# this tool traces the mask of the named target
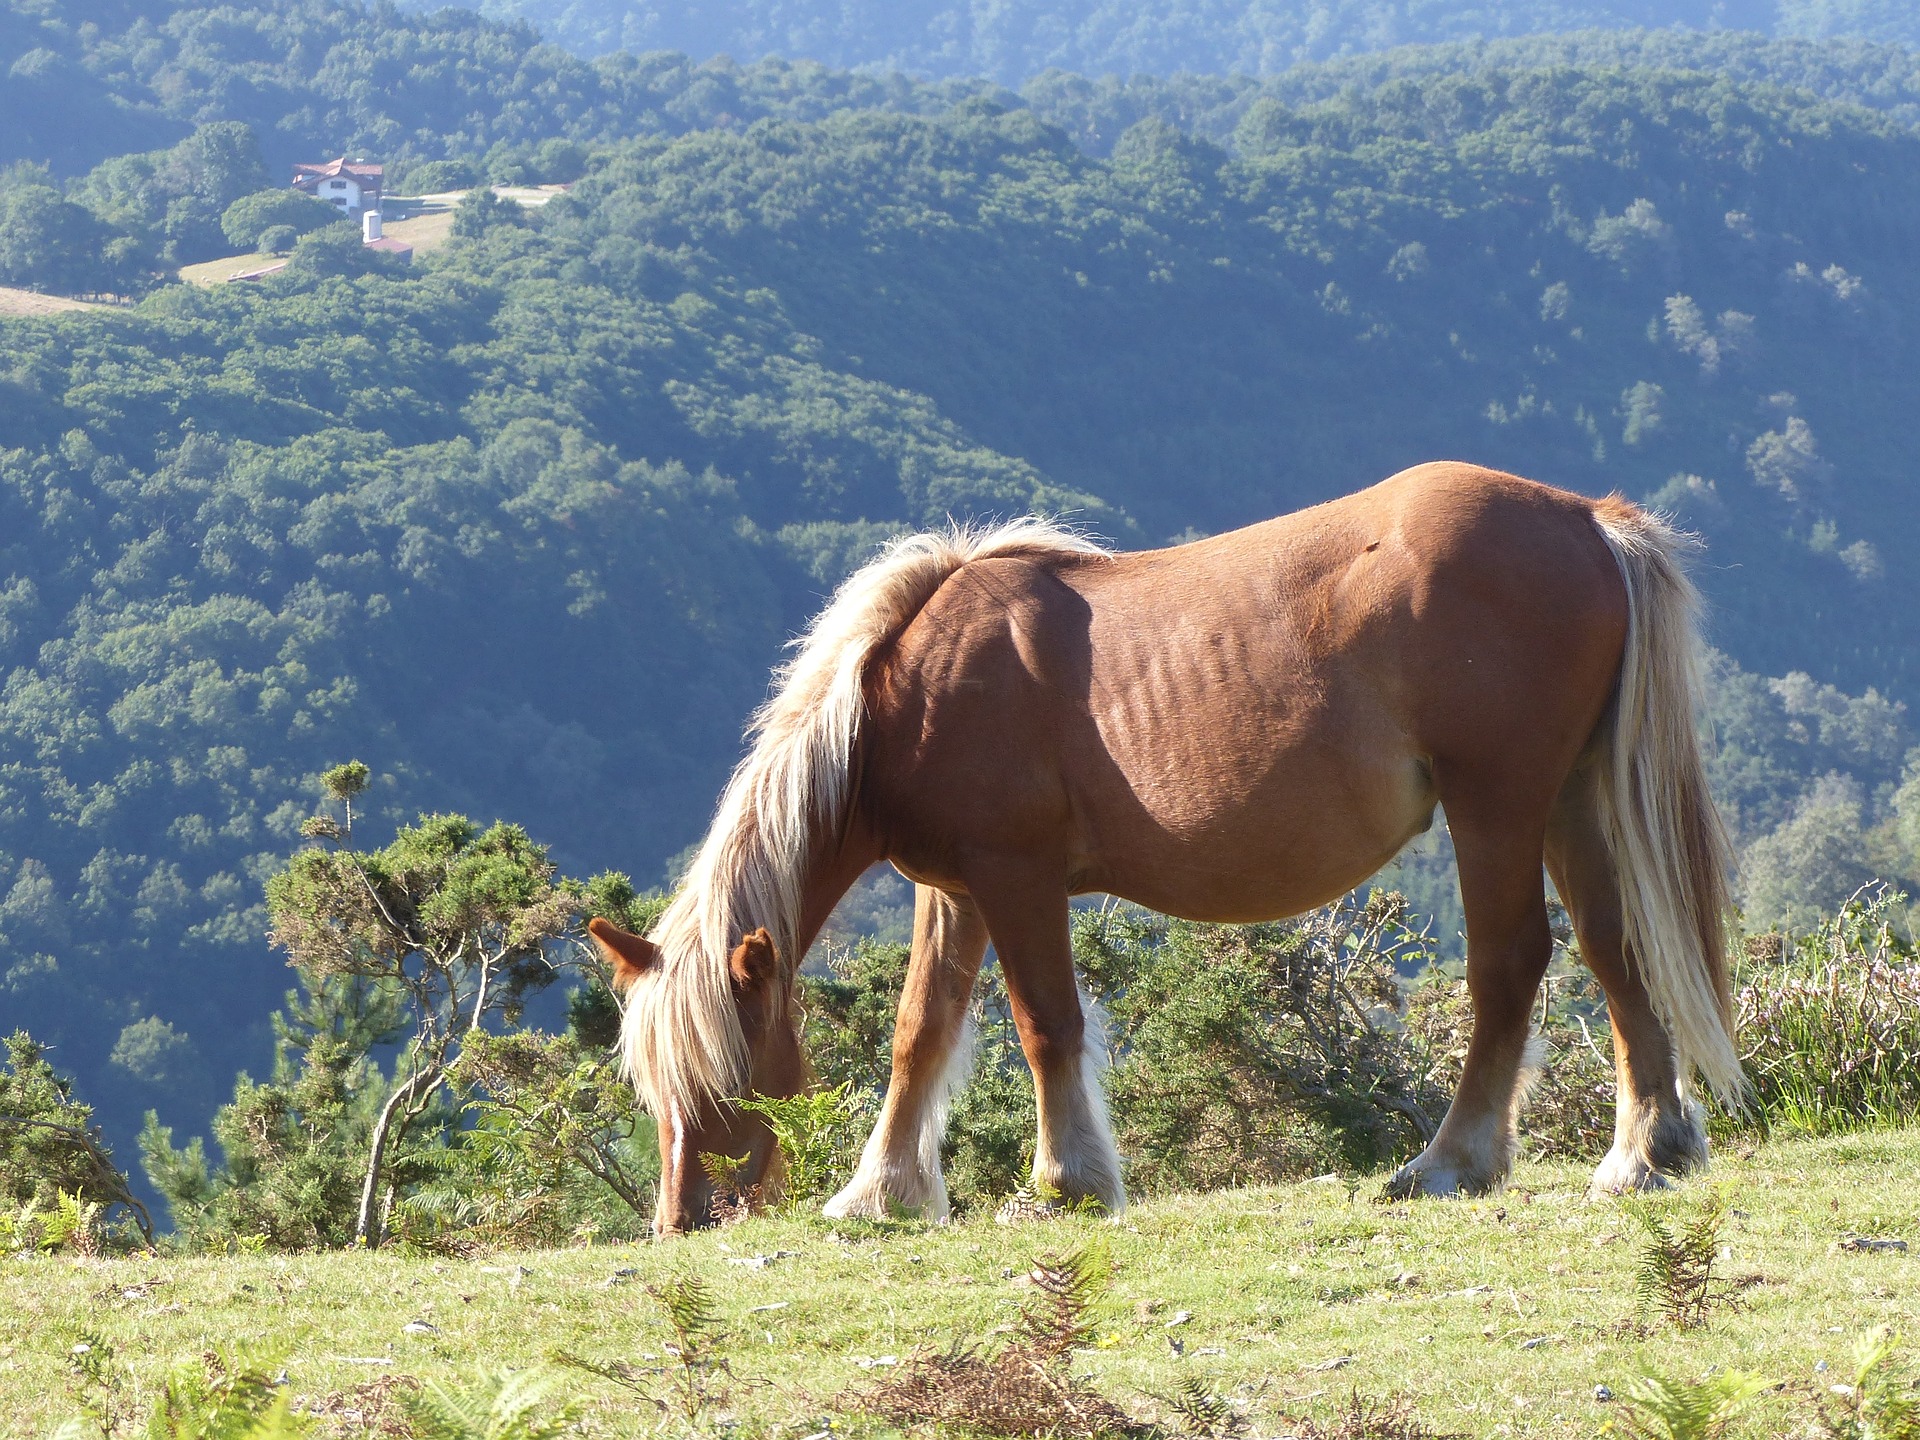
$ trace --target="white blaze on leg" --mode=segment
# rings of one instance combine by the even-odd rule
[[[937,1082],[916,1091],[890,1091],[852,1181],[823,1208],[830,1218],[864,1217],[885,1218],[891,1205],[918,1212],[924,1219],[945,1220],[950,1212],[939,1155],[953,1098],[971,1075],[975,1033],[969,1016],[963,1025]]]
[[[1075,1075],[1064,1085],[1050,1086],[1039,1119],[1034,1172],[1037,1184],[1073,1195],[1089,1195],[1101,1201],[1110,1213],[1117,1214],[1125,1208],[1126,1199],[1121,1167],[1106,1104],[1103,1081],[1108,1063],[1106,1016],[1095,1000],[1083,990],[1079,996],[1085,1022]]]

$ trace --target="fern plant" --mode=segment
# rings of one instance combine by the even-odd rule
[[[1094,1311],[1111,1283],[1113,1267],[1105,1251],[1092,1245],[1061,1256],[1044,1255],[1036,1259],[1028,1275],[1035,1293],[1022,1311],[1015,1331],[1035,1355],[1047,1361],[1059,1361],[1074,1348],[1089,1342],[1094,1331]]]
[[[649,1295],[658,1303],[675,1335],[675,1343],[666,1347],[678,1364],[673,1372],[679,1407],[690,1422],[716,1397],[711,1390],[711,1376],[716,1370],[725,1371],[725,1361],[716,1355],[714,1347],[720,1328],[720,1316],[710,1287],[699,1275],[687,1274],[671,1278],[659,1286],[647,1286]]]
[[[71,1389],[86,1419],[86,1433],[112,1439],[133,1421],[134,1389],[128,1367],[120,1360],[113,1341],[94,1331],[84,1329],[75,1335],[67,1353]]]
[[[203,1360],[177,1366],[163,1386],[147,1425],[147,1440],[300,1440],[315,1433],[312,1423],[290,1413],[286,1392],[275,1381],[279,1362],[246,1357],[226,1358],[211,1354]]]
[[[860,1143],[860,1123],[866,1109],[849,1080],[836,1087],[785,1098],[754,1096],[736,1101],[739,1108],[763,1117],[772,1129],[785,1163],[784,1196],[791,1207],[828,1195],[854,1167]]]
[[[1676,1380],[1649,1370],[1625,1384],[1620,1419],[1609,1421],[1603,1433],[1621,1433],[1639,1440],[1717,1440],[1758,1395],[1770,1388],[1768,1382],[1756,1375],[1728,1371],[1696,1382]]]
[[[420,1390],[401,1399],[401,1407],[415,1440],[552,1440],[576,1430],[577,1411],[571,1402],[549,1411],[546,1400],[554,1381],[550,1373],[535,1370],[483,1372],[461,1387],[428,1381]]]
[[[1857,1346],[1854,1378],[1841,1406],[1823,1398],[1820,1421],[1829,1440],[1920,1440],[1920,1394],[1916,1394],[1911,1380],[1894,1370],[1891,1361],[1900,1337],[1882,1328],[1863,1338]]]
[[[1245,1430],[1245,1419],[1226,1397],[1213,1392],[1199,1376],[1189,1374],[1182,1377],[1174,1392],[1161,1398],[1180,1418],[1183,1431],[1197,1440],[1231,1440]]]
[[[1666,1210],[1638,1197],[1624,1202],[1627,1210],[1647,1233],[1636,1268],[1635,1293],[1640,1314],[1655,1313],[1682,1331],[1705,1326],[1712,1307],[1731,1302],[1725,1286],[1714,1272],[1726,1215],[1726,1197],[1719,1191],[1707,1191],[1694,1213],[1676,1227]]]

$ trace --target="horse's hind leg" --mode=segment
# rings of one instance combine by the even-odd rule
[[[971,900],[922,885],[916,886],[914,935],[908,972],[898,1009],[889,1092],[854,1177],[824,1208],[828,1216],[884,1218],[895,1206],[934,1219],[945,1219],[949,1209],[939,1153],[951,1097],[966,1080],[972,1039],[966,1032],[966,1012],[987,943],[987,930]]]
[[[1543,817],[1529,821],[1523,808],[1485,803],[1483,797],[1451,795],[1441,791],[1457,856],[1468,938],[1467,980],[1474,1013],[1472,1034],[1457,1093],[1433,1141],[1388,1182],[1390,1195],[1483,1193],[1504,1181],[1517,1147],[1516,1121],[1527,1055],[1531,1007],[1553,950],[1541,866]]]
[[[1597,816],[1590,772],[1579,772],[1567,782],[1548,828],[1546,852],[1548,868],[1572,918],[1583,958],[1607,994],[1618,1089],[1614,1144],[1594,1175],[1593,1190],[1611,1193],[1660,1187],[1665,1178],[1706,1163],[1707,1143],[1697,1107],[1682,1097],[1672,1044],[1635,966],[1629,963],[1624,944],[1619,880]]]
[[[1104,1035],[1090,1021],[1073,971],[1067,896],[1063,887],[1016,882],[973,887],[999,957],[1021,1043],[1035,1082],[1038,1128],[1033,1174],[1037,1190],[1067,1199],[1093,1198],[1117,1215],[1126,1201],[1120,1162],[1108,1118],[1102,1082],[1105,1065]]]

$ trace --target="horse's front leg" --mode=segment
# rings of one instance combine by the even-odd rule
[[[972,1058],[966,1013],[987,942],[987,929],[970,899],[922,885],[916,886],[915,927],[910,963],[896,1022],[891,1080],[882,1111],[851,1181],[824,1206],[828,1217],[884,1218],[896,1208],[943,1220],[950,1210],[939,1156],[951,1099],[967,1078]]]
[[[1457,818],[1449,798],[1449,818],[1457,853],[1468,940],[1467,980],[1474,1013],[1472,1035],[1456,1095],[1433,1141],[1388,1182],[1388,1195],[1484,1193],[1505,1181],[1518,1145],[1517,1120],[1527,1062],[1531,1009],[1553,950],[1542,877],[1543,834],[1525,821],[1496,817],[1505,823],[1478,825],[1466,805]]]
[[[1022,880],[975,887],[1005,978],[1015,1023],[1035,1084],[1038,1126],[1033,1172],[1036,1192],[1069,1200],[1091,1197],[1115,1215],[1126,1207],[1121,1164],[1109,1121],[1103,1086],[1106,1065],[1105,1038],[1096,1022],[1092,1024],[1073,971],[1067,895],[1062,887],[1029,884]]]

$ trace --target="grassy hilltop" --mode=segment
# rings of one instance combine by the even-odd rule
[[[817,1217],[756,1219],[666,1245],[591,1247],[464,1259],[345,1253],[218,1258],[6,1259],[0,1265],[0,1427],[8,1436],[41,1437],[79,1409],[68,1357],[83,1331],[112,1342],[141,1408],[170,1365],[251,1344],[304,1404],[332,1408],[336,1434],[370,1433],[339,1419],[358,1387],[400,1376],[459,1382],[491,1367],[544,1365],[561,1349],[595,1362],[658,1366],[672,1335],[647,1287],[693,1272],[710,1282],[723,1320],[715,1350],[732,1368],[699,1426],[751,1435],[876,1432],[886,1427],[853,1414],[848,1397],[896,1375],[918,1345],[944,1348],[960,1337],[997,1347],[1033,1288],[1024,1279],[1036,1255],[1104,1246],[1115,1276],[1094,1314],[1094,1344],[1071,1355],[1071,1370],[1133,1415],[1181,1424],[1166,1402],[1189,1375],[1246,1406],[1254,1435],[1291,1434],[1286,1418],[1329,1424],[1349,1397],[1406,1397],[1433,1433],[1591,1437],[1623,1407],[1594,1397],[1599,1384],[1618,1394],[1645,1367],[1688,1381],[1718,1370],[1752,1372],[1771,1384],[1730,1434],[1818,1433],[1819,1404],[1840,1405],[1857,1339],[1877,1326],[1913,1334],[1920,1323],[1920,1254],[1838,1248],[1851,1237],[1903,1238],[1920,1250],[1920,1131],[1765,1144],[1717,1158],[1712,1174],[1663,1202],[1685,1220],[1716,1187],[1729,1205],[1716,1266],[1736,1300],[1689,1332],[1637,1311],[1633,1291],[1646,1233],[1621,1202],[1585,1198],[1586,1166],[1522,1163],[1504,1194],[1476,1202],[1375,1203],[1379,1177],[1165,1198],[1135,1207],[1115,1225],[1086,1217],[1000,1226],[982,1218],[949,1226],[833,1224]],[[612,1384],[569,1370],[554,1393],[582,1402],[582,1435],[635,1436],[677,1427]]]

